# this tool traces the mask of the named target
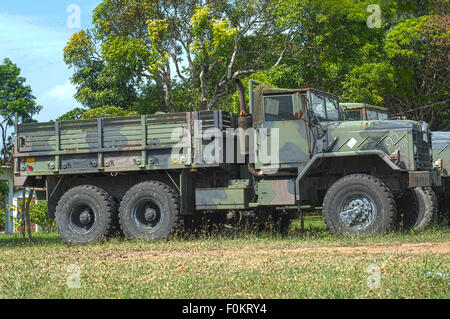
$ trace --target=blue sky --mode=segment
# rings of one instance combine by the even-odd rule
[[[42,112],[35,117],[40,121],[48,121],[54,119],[79,105],[73,97],[75,90],[70,82],[70,78],[73,73],[63,61],[63,49],[72,34],[77,31],[91,27],[92,11],[102,0],[19,0],[17,1],[0,1],[0,61],[7,57],[20,67],[23,75],[27,80],[26,84],[30,85],[39,104],[43,106]],[[68,7],[73,4],[78,5],[81,10],[81,28],[70,28],[67,21],[73,12],[67,12]]]

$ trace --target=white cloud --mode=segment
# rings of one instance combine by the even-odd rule
[[[72,100],[73,96],[76,92],[76,88],[74,87],[70,81],[66,81],[64,84],[55,86],[49,91],[44,95],[53,98],[63,100]]]

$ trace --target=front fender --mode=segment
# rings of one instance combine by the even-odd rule
[[[366,156],[375,155],[381,158],[392,170],[399,171],[406,171],[394,164],[387,154],[379,150],[369,150],[367,151],[345,152],[339,152],[321,153],[314,155],[308,163],[299,173],[296,179],[295,184],[295,192],[297,200],[299,200],[300,188],[300,184],[307,174],[313,168],[315,163],[319,160],[324,158],[345,157]]]

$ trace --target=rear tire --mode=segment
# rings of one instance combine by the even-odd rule
[[[408,194],[398,199],[397,204],[399,213],[397,219],[397,224],[405,229],[410,229],[419,230],[428,227],[432,222],[437,213],[438,207],[438,202],[437,197],[432,189],[428,187],[417,187],[409,190]]]
[[[119,210],[119,216],[120,226],[124,234],[128,239],[137,240],[155,241],[167,238],[176,232],[181,219],[180,215],[179,196],[172,188],[162,182],[154,181],[146,181],[138,184],[129,189],[123,198]]]
[[[67,191],[60,199],[56,208],[55,217],[56,228],[62,239],[69,244],[86,244],[100,241],[111,236],[113,230],[113,226],[117,213],[116,205],[113,199],[107,192],[100,188],[89,185],[84,185],[75,187]]]
[[[368,234],[383,233],[389,230],[393,225],[396,212],[396,205],[394,197],[390,189],[378,178],[364,174],[352,174],[344,177],[335,182],[329,189],[326,194],[324,199],[322,212],[325,223],[329,231],[336,234],[346,233],[355,234]]]

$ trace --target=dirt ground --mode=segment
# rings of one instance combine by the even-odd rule
[[[125,254],[110,253],[102,254],[97,254],[97,258],[105,259],[113,258],[132,259],[136,258],[161,259],[177,257],[216,256],[231,256],[249,254],[292,254],[315,253],[363,254],[396,253],[406,253],[410,254],[429,253],[450,253],[450,242],[440,243],[428,243],[412,243],[393,245],[377,245],[350,247],[324,247],[285,249],[237,249],[215,250],[190,251],[186,250],[168,251],[147,251],[143,250],[130,252]]]

